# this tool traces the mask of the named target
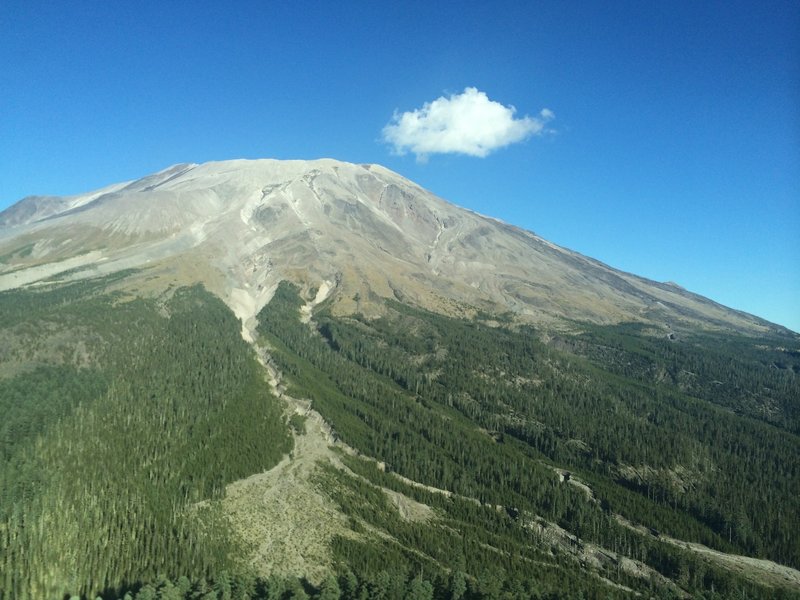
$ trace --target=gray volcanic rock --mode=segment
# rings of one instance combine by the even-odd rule
[[[243,160],[177,165],[136,181],[120,183],[88,194],[64,198],[26,198],[0,214],[0,290],[51,280],[75,279],[131,268],[143,269],[131,280],[139,292],[164,290],[168,285],[201,282],[221,296],[246,323],[268,301],[279,280],[289,279],[308,289],[331,291],[335,311],[374,313],[381,309],[375,297],[396,297],[436,311],[468,313],[476,309],[509,312],[522,321],[556,323],[568,319],[604,323],[640,321],[666,328],[696,327],[718,328],[755,333],[780,328],[751,315],[731,310],[673,284],[656,283],[618,270],[544,240],[533,233],[450,204],[395,173],[377,165],[358,165],[326,159],[309,161]]]

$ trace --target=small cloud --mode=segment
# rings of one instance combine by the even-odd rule
[[[545,107],[537,117],[526,116],[515,120],[516,109],[512,106],[505,106],[489,99],[485,93],[473,87],[467,87],[463,93],[440,98],[424,104],[421,108],[399,114],[395,112],[391,120],[382,130],[383,140],[394,146],[394,151],[399,154],[413,152],[421,162],[431,153],[459,153],[483,158],[495,150],[545,132],[545,124],[555,118],[554,113]]]

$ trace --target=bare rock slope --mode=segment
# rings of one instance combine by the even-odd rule
[[[70,197],[29,197],[0,214],[0,290],[48,281],[74,279],[132,268],[142,269],[136,281],[140,292],[170,284],[201,282],[223,298],[246,323],[266,303],[279,280],[289,279],[308,289],[331,284],[337,312],[380,310],[374,298],[396,297],[433,310],[467,313],[474,310],[510,312],[519,320],[551,323],[569,319],[609,323],[641,320],[665,329],[697,326],[757,333],[778,327],[763,320],[722,306],[672,284],[657,283],[618,270],[551,243],[530,232],[448,203],[391,171],[377,165],[359,165],[326,159],[309,161],[243,160],[178,165],[135,181],[116,184],[88,194]]]

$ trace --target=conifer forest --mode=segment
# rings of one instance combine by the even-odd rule
[[[175,287],[158,294],[133,293],[125,273],[0,293],[0,599],[318,599],[661,598],[799,598],[799,582],[716,557],[748,557],[800,570],[800,349],[795,338],[776,334],[755,339],[728,331],[694,331],[666,337],[639,323],[604,325],[575,322],[554,331],[517,323],[508,315],[474,311],[469,317],[432,313],[398,300],[375,299],[381,316],[339,313],[330,299],[316,306],[309,320],[300,314],[315,292],[284,281],[260,313],[253,345],[242,339],[242,324],[221,300],[201,286]],[[318,464],[312,480],[347,527],[324,549],[332,558],[326,576],[261,572],[247,558],[252,549],[235,532],[223,503],[229,485],[292,460],[296,440],[307,434],[304,418],[287,410],[287,397],[301,400],[330,427],[335,463]],[[396,496],[426,511],[424,520],[405,519],[393,501]],[[258,356],[267,356],[286,387],[278,394]]]

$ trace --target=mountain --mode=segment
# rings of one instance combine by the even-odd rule
[[[391,171],[376,165],[357,165],[330,160],[305,161],[243,160],[174,166],[150,176],[71,198],[27,198],[0,214],[0,256],[6,257],[0,276],[0,290],[52,278],[68,270],[70,279],[147,266],[148,276],[181,283],[200,281],[226,301],[241,319],[252,318],[280,280],[289,279],[311,288],[326,282],[335,289],[340,312],[369,311],[369,297],[398,298],[434,310],[467,314],[476,310],[508,312],[527,323],[585,319],[596,323],[645,322],[664,332],[692,326],[750,333],[780,330],[759,318],[726,308],[672,284],[657,283],[615,269],[547,241],[530,232],[452,205]],[[352,299],[356,294],[364,301],[357,306]]]
[[[28,197],[0,215],[0,600],[52,598],[442,598],[800,598],[800,505],[800,336],[752,315],[732,310],[671,283],[652,282],[552,244],[533,233],[452,205],[384,167],[325,161],[235,161],[176,165],[152,175],[72,197]]]

